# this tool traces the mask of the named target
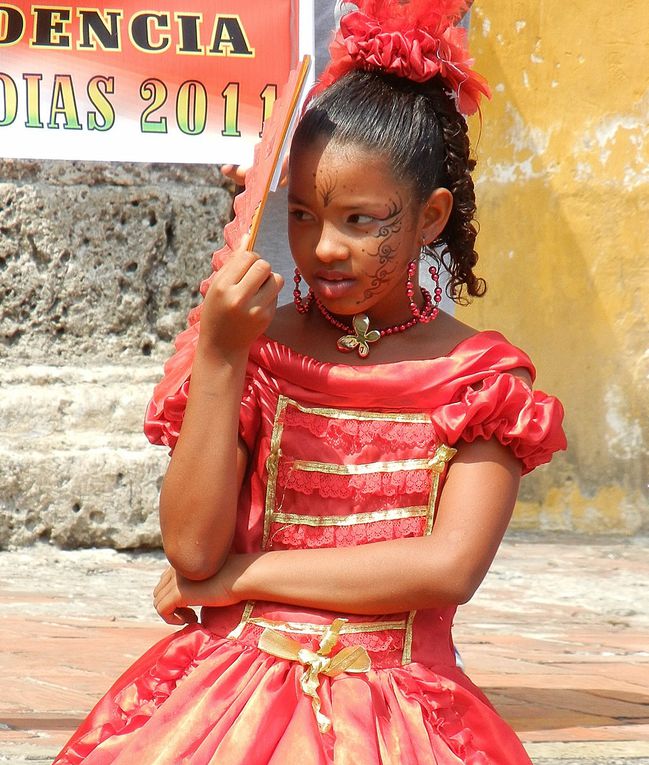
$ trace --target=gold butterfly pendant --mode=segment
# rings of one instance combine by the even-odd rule
[[[353,317],[352,323],[354,334],[345,335],[338,339],[337,344],[337,348],[343,352],[350,352],[356,349],[360,358],[365,358],[369,355],[370,349],[370,343],[376,343],[381,337],[380,331],[374,330],[369,330],[369,318],[364,314],[358,314]]]

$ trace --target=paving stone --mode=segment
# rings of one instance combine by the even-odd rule
[[[631,742],[591,742],[568,743],[559,741],[548,744],[527,744],[527,750],[536,765],[555,762],[565,765],[572,763],[579,765],[584,765],[596,762],[611,765],[615,763],[629,763],[633,765],[649,765],[649,743],[641,741]]]
[[[649,743],[649,726],[643,723],[630,725],[601,726],[596,728],[571,727],[519,732],[519,736],[525,743],[548,744],[554,746],[560,743],[567,745],[590,745],[601,748],[604,743],[622,745],[629,748],[636,755],[644,753],[649,754],[647,747]]]
[[[628,757],[608,759],[604,760],[597,754],[595,758],[589,757],[584,759],[562,758],[558,759],[553,757],[552,758],[540,757],[534,755],[534,765],[601,765],[605,762],[608,765],[649,765],[649,759],[643,758]]]
[[[455,635],[470,676],[486,693],[519,734],[535,765],[649,765],[649,661],[645,649],[649,644],[649,620],[643,578],[648,571],[644,546],[630,541],[591,543],[527,540],[516,535],[506,540],[488,577],[473,601],[458,612]],[[165,565],[161,552],[119,553],[112,550],[63,551],[44,545],[0,554],[0,644],[6,649],[0,658],[0,764],[49,763],[98,698],[134,659],[173,629],[158,621],[151,604],[151,591]],[[568,590],[576,599],[567,606],[562,599]],[[617,617],[629,623],[622,630],[613,623]],[[548,558],[561,562],[559,567],[545,566]]]

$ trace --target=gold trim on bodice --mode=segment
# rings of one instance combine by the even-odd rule
[[[255,625],[259,627],[273,629],[274,631],[316,636],[325,634],[330,625],[287,621],[283,622],[256,617],[249,618],[247,623]],[[339,635],[376,632],[388,630],[404,630],[406,626],[406,620],[367,622],[349,622],[345,620],[339,631]]]
[[[273,513],[273,522],[278,524],[295,525],[304,525],[314,527],[341,527],[365,524],[383,521],[388,521],[427,516],[428,506],[412,506],[414,507],[393,508],[377,511],[337,516],[314,516],[279,512]]]
[[[313,527],[339,527],[410,518],[425,518],[422,536],[431,535],[437,503],[441,476],[456,450],[444,444],[438,445],[431,457],[401,460],[386,460],[372,463],[344,464],[320,462],[294,458],[281,452],[287,406],[293,407],[303,413],[333,419],[422,424],[430,424],[430,416],[424,413],[386,412],[373,412],[305,406],[284,396],[279,396],[271,436],[269,454],[266,461],[267,481],[262,546],[263,551],[269,549],[270,533],[273,523],[284,526],[301,525]],[[426,470],[430,472],[430,488],[427,504],[408,507],[395,507],[378,511],[337,516],[317,516],[284,512],[277,502],[277,488],[280,462],[283,458],[293,470],[343,476],[365,475],[403,471]],[[247,625],[254,625],[278,634],[289,633],[300,635],[325,636],[333,625],[302,622],[280,622],[253,616],[255,603],[250,601],[245,604],[241,621],[228,637],[239,638]],[[413,630],[416,611],[410,611],[403,619],[383,620],[367,622],[336,621],[336,635],[391,630],[404,631],[402,661],[404,665],[411,662]]]
[[[430,424],[431,421],[430,416],[424,413],[411,413],[405,412],[389,413],[348,409],[339,409],[319,407],[307,407],[285,397],[280,395],[280,398],[301,412],[333,419],[348,420],[371,421],[400,422],[404,422],[416,424]],[[280,401],[278,401],[278,408],[279,410]]]
[[[427,459],[416,459],[385,461],[361,464],[349,464],[327,463],[295,459],[290,461],[290,469],[307,472],[314,472],[337,475],[366,475],[378,473],[390,473],[417,470],[430,469],[435,465],[434,458]]]

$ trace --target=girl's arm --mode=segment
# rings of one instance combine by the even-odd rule
[[[172,566],[183,576],[190,580],[206,579],[218,571],[229,553],[235,526],[237,500],[247,463],[247,450],[238,436],[239,412],[249,348],[254,339],[265,330],[274,314],[277,297],[283,278],[271,272],[270,265],[253,253],[239,251],[234,254],[217,273],[206,296],[201,317],[201,328],[193,367],[187,406],[180,435],[163,482],[160,501],[160,521],[165,552]]]
[[[178,607],[189,605],[226,605],[244,600],[267,600],[308,607],[362,614],[387,613],[464,603],[469,600],[483,579],[494,557],[511,517],[520,481],[521,465],[508,448],[493,440],[461,444],[451,464],[441,497],[433,532],[430,536],[395,540],[343,548],[280,551],[230,556],[220,573],[203,583],[189,582],[171,569],[164,573],[154,594],[157,611],[169,622],[178,623],[172,612]]]

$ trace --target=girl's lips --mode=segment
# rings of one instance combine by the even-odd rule
[[[354,288],[355,284],[355,279],[342,275],[326,274],[328,276],[322,275],[315,275],[313,286],[316,292],[323,298],[328,299],[339,298],[344,296]]]

